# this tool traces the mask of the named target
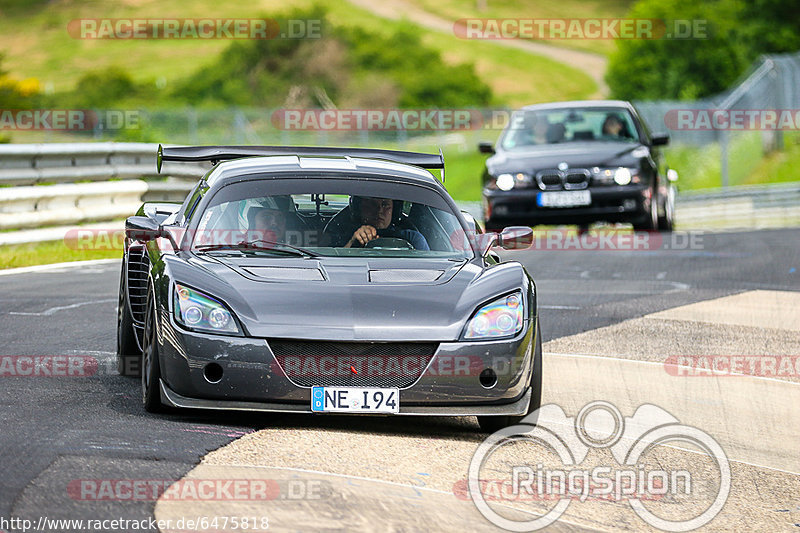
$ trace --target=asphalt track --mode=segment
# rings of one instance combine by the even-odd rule
[[[255,458],[266,452],[282,456],[292,452],[290,469],[269,472],[270,479],[283,483],[308,476],[325,480],[329,489],[338,494],[351,491],[347,513],[328,517],[332,523],[366,529],[376,524],[368,508],[387,491],[381,474],[362,471],[404,455],[405,448],[433,446],[446,467],[456,449],[466,458],[481,440],[473,419],[312,417],[182,412],[156,416],[146,414],[140,405],[138,381],[119,377],[113,370],[114,326],[119,264],[109,263],[0,275],[0,329],[3,356],[77,355],[95,357],[100,367],[89,377],[0,377],[2,430],[0,434],[0,517],[51,518],[152,518],[156,502],[145,498],[123,501],[85,499],[74,491],[76,480],[99,479],[176,480],[190,472],[204,455],[241,437]],[[795,229],[743,233],[704,234],[691,248],[601,252],[550,250],[508,252],[507,257],[522,261],[537,281],[543,339],[556,342],[601,328],[613,327],[682,306],[751,291],[800,291],[800,236]],[[422,508],[393,505],[402,515],[391,527],[414,529],[449,529],[456,525],[443,515],[461,513],[475,530],[489,524],[468,514],[472,502],[461,502],[453,509],[451,480],[423,489],[404,472],[392,478],[401,491],[416,485],[429,496]],[[756,466],[770,468],[787,479],[772,482],[795,494],[777,527],[799,523],[795,464],[776,464],[798,456],[798,447],[783,434],[797,426],[777,427],[781,416],[798,420],[798,405],[782,404],[784,408],[763,416],[768,434],[771,426],[784,450],[762,449]],[[574,379],[573,390],[545,391],[545,401],[560,401],[573,416],[583,399],[598,399],[600,392],[578,385],[589,376],[604,370],[549,354],[550,376],[565,382]],[[724,419],[725,411],[696,409],[685,403],[679,417],[703,414],[692,422],[731,447],[731,456],[750,453],[746,439],[735,440],[742,421]],[[564,519],[564,529],[637,529],[635,517],[622,522],[582,521],[579,511]],[[272,530],[327,526],[318,515],[301,524],[277,507],[271,511]],[[617,396],[601,397],[627,409],[642,398],[631,394],[639,385],[620,380]],[[763,381],[744,398],[761,394],[789,397],[796,393],[784,383]],[[763,471],[751,472],[746,456],[733,472],[746,479],[764,476]],[[652,401],[671,411],[670,392],[654,387]],[[200,506],[183,502],[184,508],[162,509],[163,516],[200,510]],[[413,458],[423,475],[432,455]],[[375,452],[360,459],[350,455],[366,447]],[[351,463],[336,464],[336,457],[350,457]],[[274,437],[273,442],[257,440],[262,433]],[[391,491],[384,498],[403,502]],[[232,463],[230,457],[208,466]],[[338,447],[329,447],[332,435]],[[463,470],[454,479],[464,479]]]

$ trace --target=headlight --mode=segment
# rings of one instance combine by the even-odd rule
[[[623,167],[619,167],[615,172],[614,177],[614,181],[619,185],[626,185],[630,183],[632,178],[631,171],[627,168]]]
[[[496,179],[496,184],[498,188],[504,191],[509,191],[514,187],[515,181],[514,176],[506,173],[507,174],[500,174]]]
[[[198,291],[176,283],[174,293],[174,315],[177,322],[192,329],[218,333],[239,333],[239,330],[231,313],[218,301]]]
[[[470,339],[509,337],[518,333],[523,328],[523,307],[521,293],[517,292],[500,298],[480,308],[469,322],[464,337]]]

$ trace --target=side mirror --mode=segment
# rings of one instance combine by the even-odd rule
[[[144,242],[154,240],[162,235],[161,227],[154,219],[144,216],[133,216],[126,219],[125,228],[126,237],[135,240]]]
[[[493,143],[486,141],[482,141],[478,143],[478,148],[480,153],[492,154],[496,153],[494,148]]]
[[[499,236],[498,243],[503,249],[509,250],[530,248],[533,243],[533,231],[530,227],[520,226],[512,226],[504,229]]]
[[[651,136],[651,146],[660,146],[667,145],[670,139],[669,134],[663,133],[658,133],[660,134],[655,134]]]

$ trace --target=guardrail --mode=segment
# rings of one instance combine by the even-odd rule
[[[136,211],[143,201],[181,201],[194,183],[211,165],[165,163],[159,175],[156,166],[157,143],[121,143],[107,142],[102,143],[69,143],[0,145],[0,185],[12,186],[0,188],[0,230],[35,228],[45,226],[110,220],[127,216]],[[158,181],[146,181],[142,178],[158,178]]]
[[[796,226],[800,225],[800,181],[767,185],[739,186],[733,188],[704,190],[689,192],[678,195],[676,202],[676,221],[680,229],[755,229]]]
[[[127,143],[105,142],[97,143],[8,144],[0,145],[0,185],[13,185],[18,186],[86,181],[105,181],[111,179],[136,179],[167,176],[195,178],[203,173],[209,166],[190,164],[164,163],[160,176],[156,167],[157,143]]]

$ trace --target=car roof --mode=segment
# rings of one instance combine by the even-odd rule
[[[524,110],[542,110],[553,109],[576,108],[623,108],[632,109],[633,107],[630,102],[622,100],[582,100],[578,101],[573,101],[555,102],[529,105],[522,108]]]
[[[205,178],[208,185],[213,186],[244,175],[264,173],[316,173],[327,172],[336,173],[338,178],[362,179],[368,175],[379,174],[403,183],[422,184],[444,189],[441,183],[429,172],[417,166],[376,159],[353,157],[303,157],[292,155],[280,156],[254,156],[220,162]]]

